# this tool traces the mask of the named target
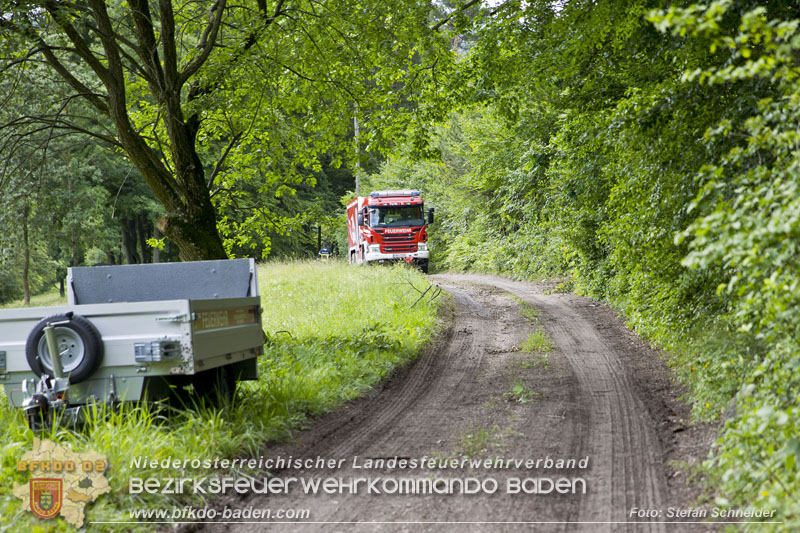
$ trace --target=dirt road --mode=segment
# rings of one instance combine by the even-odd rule
[[[285,468],[271,472],[281,478],[330,478],[432,479],[473,478],[490,485],[476,494],[397,494],[385,485],[383,494],[369,494],[365,486],[356,494],[307,494],[298,489],[287,495],[257,495],[220,502],[230,508],[309,509],[309,520],[274,526],[279,530],[370,531],[378,528],[390,531],[698,531],[699,524],[669,524],[669,508],[689,508],[695,495],[669,463],[672,459],[696,460],[708,445],[683,427],[688,410],[675,400],[680,392],[670,383],[668,371],[654,353],[623,327],[609,309],[584,298],[561,294],[546,295],[541,286],[491,276],[442,274],[431,278],[453,295],[452,324],[435,345],[376,392],[320,420],[293,444],[264,451],[264,457],[337,459],[336,468]],[[204,530],[262,531],[263,523],[196,526]],[[363,466],[391,459],[421,462],[432,458],[435,467],[414,468],[388,463],[372,469]],[[516,479],[531,478],[526,487],[538,493],[514,493]],[[548,480],[563,482],[564,493],[547,492]],[[573,468],[558,468],[557,460],[575,460]],[[473,458],[494,461],[490,467],[469,463]],[[657,513],[647,519],[636,511]]]

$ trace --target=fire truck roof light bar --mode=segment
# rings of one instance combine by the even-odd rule
[[[388,191],[374,191],[370,193],[370,197],[374,198],[387,197],[420,196],[420,191],[414,190],[390,190]]]

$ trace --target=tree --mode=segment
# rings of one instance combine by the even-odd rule
[[[318,168],[317,154],[334,151],[337,165],[350,149],[340,141],[348,133],[352,113],[362,114],[368,142],[378,145],[403,132],[415,106],[426,86],[447,68],[449,48],[431,21],[432,6],[427,2],[342,2],[330,0],[258,0],[239,3],[153,0],[65,2],[10,2],[0,20],[5,72],[28,68],[31,63],[43,62],[72,92],[48,113],[21,117],[3,125],[7,128],[49,129],[90,135],[124,152],[153,191],[164,210],[159,229],[179,247],[181,259],[190,260],[226,257],[211,196],[230,191],[222,179],[227,168],[240,173],[254,167],[265,167],[275,180],[294,179],[296,167]],[[92,105],[92,113],[78,115],[72,110],[79,98]],[[273,153],[259,156],[256,145],[265,144]],[[283,159],[291,164],[269,169],[271,162]],[[289,132],[273,129],[278,122],[293,127]],[[288,176],[274,172],[288,169]]]
[[[217,232],[213,209],[205,187],[205,174],[195,148],[198,120],[196,116],[184,117],[181,95],[184,86],[204,63],[216,41],[225,6],[224,1],[214,5],[203,35],[207,37],[199,52],[180,67],[175,38],[175,20],[171,2],[161,2],[158,20],[152,18],[148,2],[132,1],[126,11],[121,5],[108,7],[103,1],[92,1],[87,4],[54,2],[37,4],[16,3],[14,11],[5,17],[3,25],[7,35],[24,38],[33,47],[25,51],[26,59],[41,55],[50,67],[58,73],[74,91],[74,95],[86,99],[98,113],[109,118],[114,125],[115,135],[91,131],[92,135],[123,149],[145,178],[167,211],[164,223],[167,234],[180,244],[185,259],[225,257]],[[133,125],[128,108],[128,91],[133,79],[144,79],[164,116],[163,123],[169,135],[170,154],[159,153]],[[61,114],[35,117],[55,128],[79,129],[78,125]],[[89,68],[91,75],[82,80],[72,70],[76,60]],[[157,31],[163,34],[162,44],[163,64],[159,55]]]

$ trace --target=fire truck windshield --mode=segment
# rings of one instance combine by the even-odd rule
[[[421,205],[415,205],[411,206],[388,206],[374,207],[369,209],[370,226],[375,227],[415,227],[424,225],[424,219]]]

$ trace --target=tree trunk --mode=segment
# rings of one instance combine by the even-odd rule
[[[152,263],[160,263],[160,249],[156,246],[153,250]],[[157,240],[162,238],[162,236],[157,226],[153,228],[153,238]]]
[[[124,219],[120,220],[122,232],[122,243],[126,264],[137,264],[140,262],[136,250],[136,234],[135,221],[131,219]]]
[[[175,177],[164,167],[153,152],[131,128],[124,105],[124,94],[121,102],[112,108],[119,107],[119,113],[111,113],[118,131],[125,132],[120,138],[128,154],[167,212],[159,221],[159,230],[178,246],[180,259],[190,261],[227,258],[216,224],[216,213],[205,180],[205,174],[196,151],[191,134],[185,131],[178,135],[183,142],[173,150]],[[186,125],[181,122],[177,129],[187,129]]]
[[[71,266],[79,266],[80,262],[80,258],[78,254],[78,238],[77,231],[75,227],[71,228]]]
[[[196,137],[200,124],[196,114],[184,119],[180,98],[180,87],[169,87],[163,94],[163,106],[166,111],[165,122],[177,180],[184,200],[177,205],[162,218],[163,224],[159,229],[178,245],[180,258],[185,261],[227,258],[216,224],[216,211],[211,201],[206,179],[206,175],[196,149]]]
[[[152,262],[152,248],[147,243],[147,236],[151,226],[147,218],[142,215],[136,215],[136,226],[137,240],[139,248],[139,255],[143,264]]]
[[[80,58],[93,72],[97,81],[105,88],[106,94],[91,89],[69,71],[68,67],[50,47],[40,45],[40,39],[33,29],[35,45],[59,75],[101,113],[112,121],[116,135],[112,142],[122,147],[166,211],[159,229],[178,246],[180,258],[185,261],[228,258],[217,228],[216,214],[209,192],[204,169],[196,150],[196,137],[200,122],[198,114],[184,117],[181,98],[182,89],[206,61],[214,46],[226,7],[225,0],[211,3],[208,21],[202,33],[200,53],[181,68],[177,50],[173,7],[170,1],[157,1],[158,11],[156,18],[151,15],[151,3],[147,0],[131,0],[127,3],[134,35],[122,35],[115,20],[109,14],[109,5],[101,0],[88,0],[75,9],[70,2],[45,2],[43,7],[51,16],[59,33],[72,43],[71,56]],[[146,80],[150,92],[158,104],[168,135],[169,159],[152,147],[134,126],[128,113],[126,85],[130,83],[126,70],[135,72]],[[94,32],[82,32],[82,24],[95,27]],[[131,28],[126,23],[124,32]]]
[[[30,285],[29,280],[30,258],[30,251],[28,225],[30,210],[27,204],[23,207],[22,217],[23,227],[23,256],[22,279],[24,294],[24,303],[27,307],[30,303]]]
[[[194,132],[192,127],[183,123],[179,117],[172,117],[173,127],[169,128],[172,139],[175,176],[169,173],[142,139],[130,129],[129,134],[119,135],[126,151],[164,207],[167,214],[159,219],[159,230],[177,245],[181,261],[191,261],[228,258],[217,228],[216,214],[205,180],[205,173],[194,145]],[[125,131],[130,125],[123,103],[118,115],[111,113],[119,131]]]
[[[70,223],[70,241],[71,261],[70,266],[75,267],[79,266],[80,262],[80,258],[78,252],[78,234],[76,226],[72,223]],[[70,171],[67,176],[68,196],[72,197],[73,188],[72,179],[72,168],[70,163],[69,167]],[[68,152],[68,156],[71,156],[71,152]],[[60,296],[64,296],[63,291]]]

